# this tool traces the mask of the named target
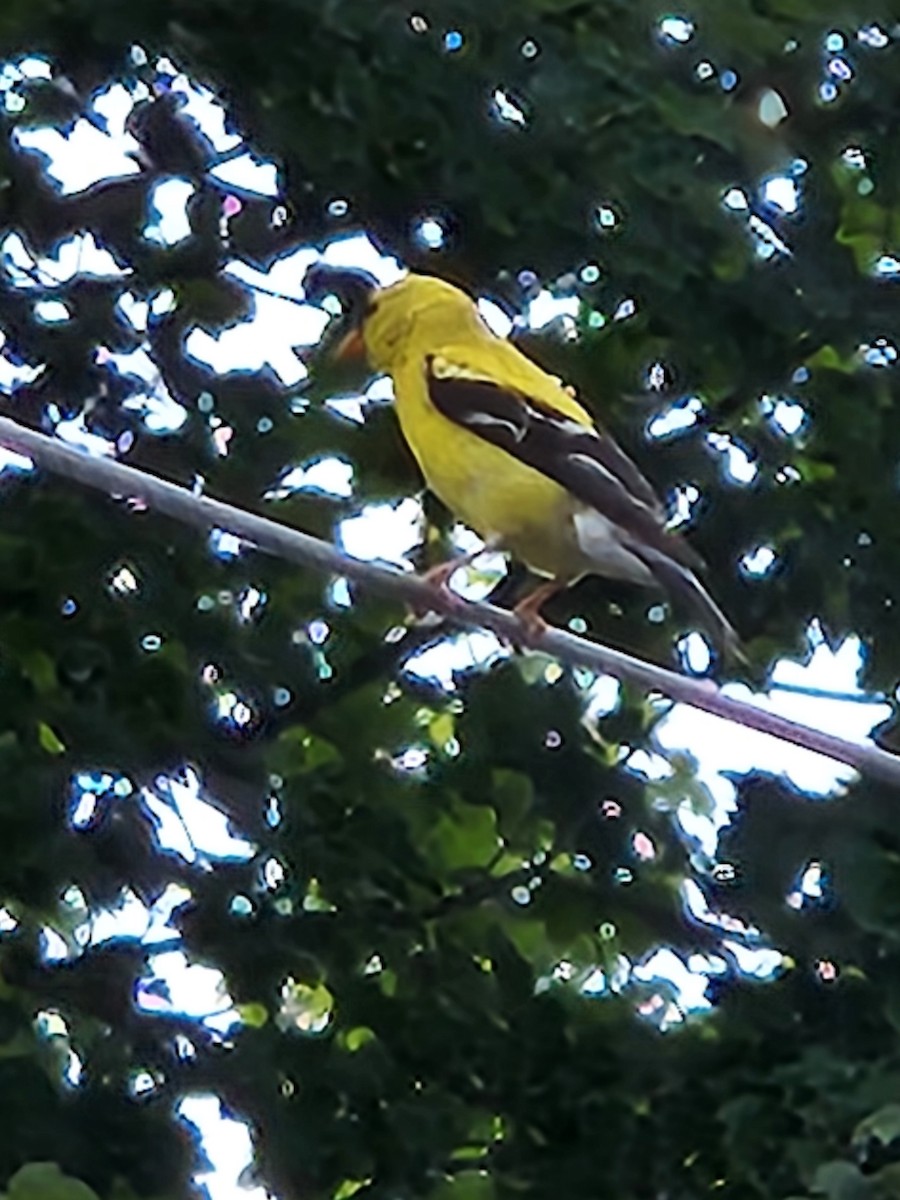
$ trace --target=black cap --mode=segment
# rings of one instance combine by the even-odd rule
[[[320,262],[312,265],[306,272],[303,282],[304,295],[308,302],[319,305],[328,294],[338,296],[346,315],[355,318],[363,315],[373,294],[380,286],[378,280],[366,270],[355,268],[333,267]]]

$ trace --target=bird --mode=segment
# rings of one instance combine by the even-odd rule
[[[528,639],[537,639],[547,626],[540,609],[552,596],[589,574],[656,588],[690,606],[723,654],[741,656],[739,639],[730,621],[699,579],[704,562],[682,535],[669,529],[664,505],[645,475],[567,387],[485,323],[474,300],[465,291],[438,277],[411,272],[387,287],[362,269],[334,267],[320,262],[309,267],[302,283],[307,302],[320,304],[329,294],[339,298],[344,332],[332,353],[339,358],[364,355],[373,373],[390,375],[399,425],[429,489],[490,548],[504,550],[543,580],[513,608]],[[452,573],[479,552],[450,559],[425,574],[430,583],[445,590]]]

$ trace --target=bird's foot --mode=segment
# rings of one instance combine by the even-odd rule
[[[534,648],[550,626],[541,615],[540,610],[544,603],[563,588],[566,584],[551,580],[540,585],[519,602],[513,609],[513,613],[517,617],[523,632],[522,644],[528,648]]]
[[[527,649],[536,649],[543,636],[550,627],[548,623],[539,613],[530,611],[521,612],[518,607],[513,612],[518,618],[521,629],[521,633],[518,640],[520,645]]]
[[[450,588],[449,581],[456,570],[465,565],[467,560],[457,558],[437,565],[418,576],[422,583],[426,584],[435,596],[436,606],[431,606],[426,602],[416,603],[411,606],[414,616],[421,618],[431,611],[446,612],[461,612],[467,602]]]

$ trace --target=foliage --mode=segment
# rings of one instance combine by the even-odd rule
[[[473,671],[449,694],[403,674],[412,652],[442,636],[364,594],[336,607],[326,581],[252,554],[218,558],[190,531],[55,480],[5,474],[0,547],[0,845],[0,1180],[9,1196],[184,1196],[198,1167],[195,1143],[174,1109],[183,1094],[211,1092],[254,1130],[259,1178],[281,1196],[465,1199],[536,1196],[894,1196],[898,1185],[898,839],[895,795],[862,780],[842,798],[816,804],[760,771],[744,781],[715,866],[675,828],[672,810],[703,792],[690,777],[653,789],[620,764],[649,742],[657,709],[631,694],[597,720],[583,719],[590,680],[528,655]],[[852,630],[866,638],[868,683],[889,689],[900,674],[893,612],[900,562],[896,533],[898,308],[889,263],[898,247],[897,50],[886,5],[846,2],[826,17],[812,0],[695,0],[689,41],[666,36],[657,6],[623,0],[524,0],[514,5],[364,3],[360,0],[7,1],[0,15],[2,53],[47,52],[58,75],[14,89],[0,161],[2,221],[40,257],[73,232],[92,229],[130,276],[17,286],[7,252],[0,296],[5,361],[46,365],[6,396],[5,411],[32,424],[78,418],[136,464],[254,509],[286,465],[338,454],[354,464],[354,495],[347,503],[299,492],[264,507],[289,523],[329,536],[351,509],[420,487],[389,413],[371,406],[361,428],[306,400],[267,371],[216,376],[183,349],[189,328],[219,329],[248,315],[254,298],[221,268],[233,256],[264,268],[277,255],[362,227],[410,266],[440,271],[519,310],[534,288],[522,271],[582,297],[580,339],[535,338],[533,353],[581,385],[661,487],[692,481],[703,497],[692,522],[719,597],[745,635],[757,671],[800,646],[811,613],[837,638]],[[149,93],[130,121],[141,146],[139,173],[62,198],[10,135],[49,122],[67,130],[109,76],[144,77]],[[129,892],[153,906],[174,883],[190,892],[168,926],[192,961],[220,968],[241,1020],[228,1035],[164,1005],[149,941],[90,939],[91,921]],[[239,129],[285,167],[285,201],[247,198],[221,231],[225,190],[208,172],[215,157],[151,66],[159,52],[223,92]],[[160,776],[190,781],[192,769],[254,853],[221,861],[160,850]],[[665,657],[675,626],[647,623],[645,599],[590,583],[559,600],[558,619],[584,614],[593,635]],[[671,985],[626,974],[660,945],[707,958],[715,1007],[662,1034],[679,1007]],[[133,403],[147,387],[106,363],[143,345],[187,419],[180,431],[153,435]],[[191,237],[171,248],[144,237],[152,187],[173,174],[192,181]],[[686,395],[702,399],[703,417],[684,433],[649,444],[641,428]],[[758,466],[753,487],[737,485],[709,448],[708,432],[728,433]],[[787,956],[775,980],[753,981],[740,971],[743,951],[768,940]],[[150,302],[168,287],[175,300],[140,332],[121,318],[122,293]],[[763,201],[764,179],[792,177],[803,199],[795,215]],[[777,551],[779,569],[754,579],[737,567],[743,554],[764,544]],[[799,903],[796,882],[811,862],[824,864],[825,896]],[[415,235],[423,214],[443,221],[448,245],[430,252]],[[803,406],[804,422],[790,436],[772,418],[779,397]],[[691,918],[682,897],[689,878],[720,919]],[[35,299],[65,300],[72,319],[47,325]],[[759,119],[776,92],[789,115],[771,127]],[[62,1079],[74,1053],[82,1065],[77,1087]],[[212,435],[233,430],[226,457]],[[513,108],[498,118],[496,88]]]

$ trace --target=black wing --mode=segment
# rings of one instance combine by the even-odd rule
[[[532,397],[475,376],[436,355],[426,359],[426,378],[430,399],[442,415],[556,481],[585,504],[597,509],[631,536],[684,563],[700,566],[700,558],[683,540],[665,530],[666,515],[653,488],[634,463],[608,434],[597,428],[582,425]]]

